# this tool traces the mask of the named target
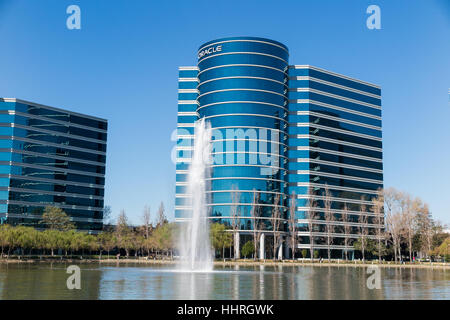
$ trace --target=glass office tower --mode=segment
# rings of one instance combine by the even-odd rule
[[[107,127],[107,120],[12,98],[0,98],[0,223],[31,226],[41,228],[40,220],[46,206],[58,206],[66,212],[79,230],[85,230],[94,233],[102,228],[102,220],[103,216]]]
[[[250,241],[255,220],[252,210],[256,207],[261,211],[259,228],[268,238],[273,234],[274,208],[279,207],[281,211],[281,225],[278,229],[285,240],[289,237],[288,222],[289,199],[294,192],[296,198],[295,217],[298,224],[297,241],[299,249],[311,247],[311,234],[314,248],[323,256],[325,247],[324,240],[324,227],[327,223],[324,214],[325,189],[332,202],[333,239],[332,244],[333,256],[340,256],[344,250],[352,250],[352,246],[342,243],[346,229],[352,240],[356,239],[362,209],[368,214],[370,227],[369,237],[373,237],[375,227],[379,227],[371,217],[371,199],[376,195],[377,189],[383,186],[381,140],[381,105],[380,88],[371,84],[310,66],[289,66],[289,55],[287,47],[273,40],[250,37],[234,37],[210,41],[199,47],[197,67],[181,67],[179,73],[179,90],[176,201],[175,216],[178,222],[190,217],[186,191],[186,182],[193,143],[194,121],[204,117],[213,127],[213,158],[209,206],[211,222],[222,222],[230,227],[237,210],[239,217],[238,233],[245,238],[238,242]],[[350,229],[344,228],[341,216],[344,204],[348,208]],[[311,229],[308,216],[310,202],[316,212]],[[261,247],[268,245],[261,241]]]
[[[311,66],[296,65],[289,68],[289,193],[297,196],[296,215],[298,223],[298,248],[310,250],[312,241],[313,248],[319,252],[321,256],[326,257],[330,246],[332,257],[341,258],[345,251],[354,251],[351,243],[358,238],[362,225],[366,222],[368,226],[368,238],[376,238],[376,228],[382,227],[372,211],[372,200],[377,194],[377,190],[383,187],[381,112],[381,91],[378,86]],[[329,216],[325,215],[327,199],[331,204]],[[347,247],[345,243],[346,236],[348,240]]]

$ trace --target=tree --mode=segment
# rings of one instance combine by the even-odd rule
[[[416,214],[420,209],[421,205],[421,201],[417,198],[413,200],[410,199],[409,195],[405,195],[402,200],[403,212],[403,231],[404,236],[407,241],[407,243],[409,254],[409,259],[412,263],[413,249],[413,239],[415,234],[416,228]]]
[[[10,244],[10,233],[12,228],[10,225],[2,224],[4,225],[0,225],[0,240],[1,254],[0,258],[2,258],[4,253],[5,248],[9,246]]]
[[[259,204],[259,200],[260,196],[259,192],[256,192],[254,188],[253,193],[253,197],[251,209],[251,215],[253,222],[253,236],[254,252],[255,252],[254,256],[255,260],[257,257],[262,231],[260,230],[261,224],[261,208]],[[261,259],[264,257],[258,257]]]
[[[382,241],[384,232],[383,228],[384,224],[384,214],[383,210],[384,198],[384,194],[381,188],[377,190],[377,196],[372,199],[372,206],[371,208],[374,215],[374,221],[376,225],[376,230],[377,244],[378,254],[377,252],[379,262],[381,262],[382,250]]]
[[[115,235],[116,233],[117,243],[119,247],[119,248],[123,248],[125,250],[127,258],[129,257],[129,251],[131,244],[131,231],[128,222],[128,218],[124,210],[121,210],[121,211],[118,218]]]
[[[65,231],[76,228],[71,221],[70,217],[60,208],[52,206],[47,206],[44,210],[42,217],[42,220],[38,223],[44,224],[48,229],[55,230]]]
[[[280,233],[281,217],[280,198],[280,194],[276,194],[274,198],[274,206],[272,210],[272,218],[273,224],[272,222],[273,234],[273,259],[276,260],[278,259],[277,255],[277,251],[280,244],[281,235]]]
[[[394,188],[384,189],[384,200],[386,215],[386,229],[391,239],[393,245],[394,255],[394,260],[398,261],[401,245],[401,241],[403,226],[402,215],[399,209],[399,203],[400,195]]]
[[[103,210],[103,230],[105,230],[106,226],[107,225],[111,224],[111,217],[112,211],[110,206],[105,206]]]
[[[308,253],[307,249],[302,249],[301,254],[302,254],[302,258],[306,258],[307,256],[307,251]]]
[[[242,247],[242,252],[241,252],[244,257],[247,258],[247,256],[250,256],[255,253],[255,247],[252,241],[247,241]]]
[[[168,221],[165,215],[165,211],[164,204],[165,203],[161,202],[158,210],[157,217],[157,227],[163,226],[164,224],[168,223]]]
[[[289,242],[292,252],[292,258],[294,261],[295,257],[295,253],[297,244],[297,220],[295,215],[296,211],[296,195],[294,190],[291,195],[289,206],[289,223],[288,221],[289,229],[289,233],[290,235]]]
[[[307,194],[308,194],[307,205],[307,217],[309,234],[310,246],[310,259],[313,260],[314,256],[314,241],[315,243],[314,234],[314,225],[316,218],[316,206],[315,195],[313,189],[310,187],[308,187]]]
[[[351,227],[350,222],[351,224],[349,213],[349,211],[346,203],[344,203],[342,213],[342,218],[344,226],[344,236],[345,256],[345,260],[348,260],[348,255],[349,239],[351,232]]]
[[[360,212],[358,221],[359,223],[358,233],[361,246],[360,247],[362,254],[362,260],[365,261],[365,253],[367,245],[367,238],[369,231],[368,226],[368,222],[367,207],[364,202],[365,202],[365,199],[364,194],[361,198]]]
[[[327,245],[327,250],[328,260],[330,260],[331,256],[331,247],[333,243],[333,236],[335,226],[334,223],[334,215],[332,212],[332,198],[331,193],[327,184],[326,183],[324,190],[324,198],[323,202],[324,204],[324,213],[326,225]]]
[[[240,223],[239,219],[240,215],[240,208],[239,204],[240,202],[241,194],[236,186],[232,186],[231,198],[232,204],[230,208],[231,222],[233,232],[234,236],[234,244],[235,248],[234,257],[236,260],[237,256],[238,251],[239,253],[238,231],[240,227]]]
[[[231,233],[227,232],[226,228],[223,224],[219,223],[213,223],[210,227],[210,238],[211,244],[215,250],[222,250],[222,257],[224,260],[225,256],[224,254],[225,252],[225,248],[227,248],[231,247],[232,243],[232,237]]]
[[[142,218],[143,223],[144,233],[145,239],[148,239],[150,235],[151,227],[152,229],[151,218],[151,214],[150,209],[147,205],[146,207],[145,205]]]

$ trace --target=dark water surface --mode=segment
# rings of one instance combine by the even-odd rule
[[[435,269],[381,268],[381,289],[368,289],[366,282],[369,275],[364,267],[292,266],[217,267],[210,273],[192,273],[178,272],[173,265],[154,265],[134,264],[118,265],[80,264],[81,272],[81,290],[68,290],[66,282],[70,274],[65,273],[69,264],[57,263],[53,264],[0,264],[0,299],[216,299],[430,299],[450,299],[450,271]]]

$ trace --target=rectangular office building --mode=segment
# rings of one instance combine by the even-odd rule
[[[30,226],[41,228],[40,220],[46,206],[55,206],[64,209],[78,229],[94,233],[102,229],[104,198],[107,127],[107,120],[13,98],[0,98],[0,223]]]

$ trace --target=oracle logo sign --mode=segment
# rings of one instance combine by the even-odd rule
[[[211,55],[209,54],[216,53],[222,51],[222,47],[223,46],[219,45],[215,47],[211,47],[207,49],[205,49],[203,50],[198,53],[198,58],[200,59],[206,55]]]

